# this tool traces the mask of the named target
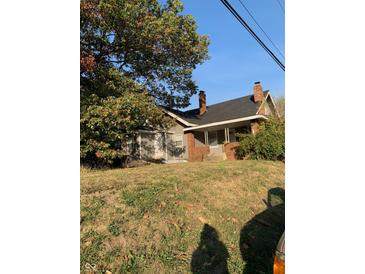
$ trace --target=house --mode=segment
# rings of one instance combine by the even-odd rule
[[[163,108],[164,112],[174,119],[174,125],[168,131],[150,130],[141,130],[137,139],[138,143],[139,157],[146,160],[161,160],[167,163],[185,161],[201,161],[209,159],[224,159],[235,160],[235,149],[238,145],[236,133],[250,133],[255,134],[259,127],[259,123],[271,115],[278,115],[273,99],[268,90],[264,92],[260,82],[255,82],[252,93],[248,95],[234,99],[211,105],[207,105],[206,95],[204,91],[200,91],[199,96],[199,108],[186,111],[181,111],[167,108]]]

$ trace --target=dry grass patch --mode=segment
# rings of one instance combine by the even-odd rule
[[[248,258],[242,246],[251,245],[247,241],[251,236],[242,234],[245,227],[260,214],[268,211],[267,201],[270,190],[284,189],[284,164],[280,162],[260,161],[226,161],[222,162],[189,163],[165,165],[152,165],[128,169],[119,169],[98,171],[81,169],[81,271],[86,272],[85,264],[95,265],[97,274],[109,271],[113,273],[192,273],[207,272],[227,268],[230,273],[241,273],[245,268],[256,269],[259,273],[269,268],[270,262],[266,257],[257,263]],[[203,246],[220,246],[221,250],[211,250],[219,260],[208,256]],[[272,238],[283,229],[282,224],[277,225],[272,234],[261,230]]]

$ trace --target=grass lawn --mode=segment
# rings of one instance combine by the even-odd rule
[[[151,165],[143,167],[100,171],[81,169],[81,260],[80,267],[82,273],[104,273],[108,271],[115,273],[272,273],[272,253],[284,229],[284,164],[280,162],[260,161],[224,161],[218,162],[188,163],[164,165]]]

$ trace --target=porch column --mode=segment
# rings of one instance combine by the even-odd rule
[[[230,142],[229,137],[229,128],[225,128],[225,142]]]
[[[195,138],[193,132],[187,132],[189,133],[185,133],[187,139],[188,155],[188,159],[189,161],[193,161],[193,154],[195,146]]]
[[[165,146],[165,159],[167,162],[168,158],[168,142],[167,138],[168,138],[167,132],[164,132]]]
[[[142,159],[142,144],[141,133],[140,131],[138,137],[139,151],[139,159]]]
[[[208,131],[204,131],[205,145],[209,145],[208,136]]]

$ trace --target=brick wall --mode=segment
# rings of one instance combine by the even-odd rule
[[[209,146],[206,146],[196,147],[195,144],[194,134],[191,132],[187,133],[185,133],[187,142],[188,152],[188,161],[193,161],[191,162],[198,161],[203,161],[204,157],[208,155],[210,151],[209,148]]]
[[[239,142],[230,142],[232,143],[228,143],[224,144],[224,151],[226,155],[228,161],[229,160],[236,160],[238,159],[236,155],[236,149],[239,145]]]
[[[189,161],[203,161],[205,157],[209,154],[209,150],[210,151],[208,146],[203,146],[205,147],[195,147],[193,151],[192,152],[191,157],[189,157]]]

